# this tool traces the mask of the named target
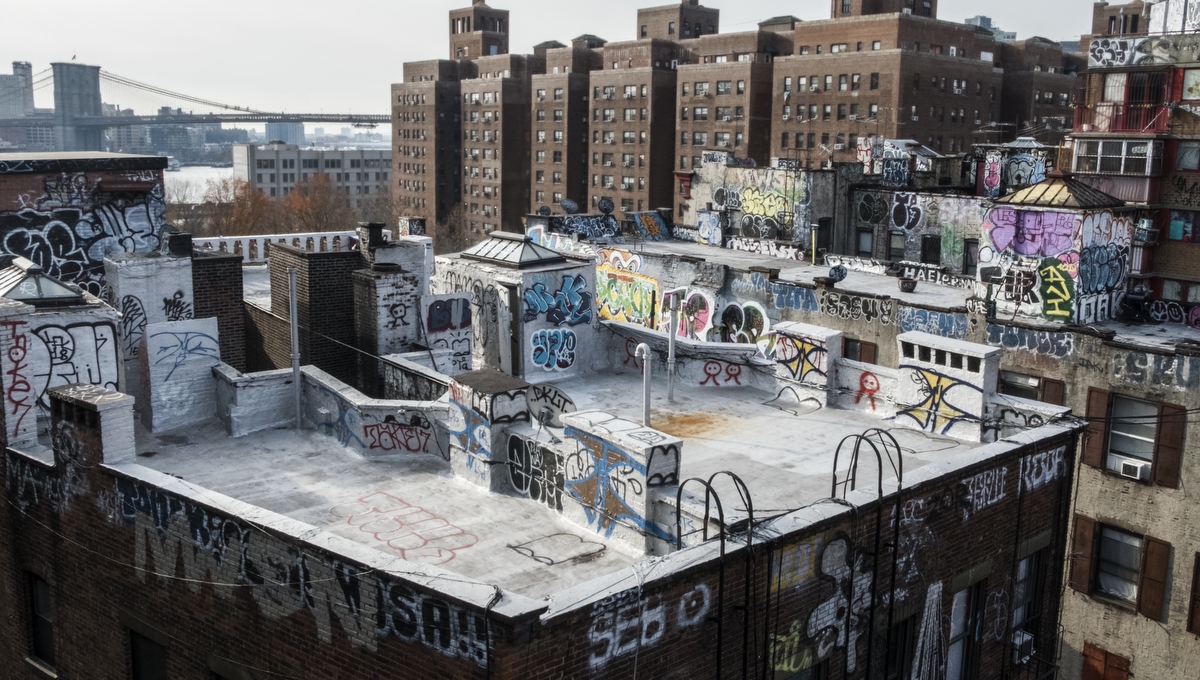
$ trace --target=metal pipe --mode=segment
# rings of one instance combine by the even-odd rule
[[[674,402],[674,378],[676,367],[676,339],[678,331],[680,304],[680,297],[688,290],[684,288],[678,288],[669,292],[664,296],[669,298],[671,314],[669,330],[667,367],[668,377],[668,402]]]
[[[299,341],[298,328],[297,301],[297,268],[288,268],[289,290],[289,308],[291,343],[291,355],[293,375],[296,429],[302,429],[302,395]]]
[[[644,398],[643,407],[643,427],[650,427],[651,419],[651,371],[652,367],[651,360],[651,351],[649,345],[645,343],[640,343],[635,350],[635,357],[639,357],[643,359]]]

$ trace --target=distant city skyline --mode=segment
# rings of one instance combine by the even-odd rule
[[[54,26],[49,26],[43,10],[32,4],[17,4],[5,10],[8,25],[31,28],[11,32],[0,51],[0,71],[7,72],[11,60],[32,61],[35,73],[47,68],[50,62],[77,60],[147,83],[196,96],[264,110],[313,113],[326,112],[378,113],[388,111],[389,84],[403,80],[403,62],[448,57],[444,25],[448,10],[469,5],[471,0],[432,0],[420,3],[421,11],[414,16],[410,4],[362,0],[339,5],[343,19],[328,14],[328,4],[304,1],[246,3],[212,0],[199,11],[143,0],[99,4],[80,0],[60,0]],[[544,40],[566,41],[589,32],[611,41],[633,40],[637,8],[664,4],[663,0],[609,0],[601,13],[572,3],[570,11],[563,11],[565,3],[548,0],[491,0],[490,5],[512,11],[512,52],[525,53]],[[1003,4],[974,0],[940,0],[939,18],[958,22],[979,14],[990,16],[995,25],[1024,39],[1037,35],[1055,40],[1075,40],[1090,29],[1092,0],[1009,0]],[[748,2],[701,0],[704,5],[721,9],[721,32],[752,31],[760,20],[791,13],[805,20],[828,18],[829,0],[759,0]],[[53,105],[47,88],[37,93],[37,106]],[[107,102],[139,109],[139,101]]]

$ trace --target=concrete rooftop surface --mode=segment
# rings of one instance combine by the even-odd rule
[[[266,430],[235,439],[227,436],[216,421],[209,426],[153,435],[138,427],[137,463],[195,484],[199,493],[208,490],[263,508],[410,561],[430,564],[534,598],[540,598],[633,564],[644,556],[620,541],[608,541],[555,513],[544,505],[485,490],[451,474],[449,466],[437,457],[411,457],[368,461],[319,432],[286,428]],[[386,518],[401,516],[407,525],[422,520],[439,525],[441,534],[459,536],[458,549],[432,551],[415,550],[412,537],[399,536]],[[523,549],[525,544],[551,534],[564,543],[577,557],[565,563],[549,564],[537,558],[537,547]],[[376,510],[370,523],[361,520],[368,506]]]

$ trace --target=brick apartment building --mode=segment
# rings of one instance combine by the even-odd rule
[[[674,186],[673,170],[676,99],[677,66],[689,53],[680,43],[657,38],[606,44],[602,51],[603,69],[590,73],[591,114],[590,133],[591,208],[594,213],[601,198],[611,198],[618,210],[627,213],[671,205]]]
[[[589,73],[601,67],[603,39],[585,34],[574,39],[569,47],[556,42],[546,43],[535,47],[535,53],[545,57],[546,72],[532,76],[532,105],[531,186],[532,210],[548,205],[556,210],[564,198],[584,207],[588,201],[589,161],[589,118],[590,114]]]
[[[1036,39],[1009,44],[998,42],[990,30],[937,19],[937,3],[931,0],[832,0],[830,20],[805,22],[788,16],[764,20],[756,31],[720,34],[719,11],[690,1],[639,10],[634,41],[607,42],[586,34],[567,47],[553,41],[539,44],[533,55],[506,62],[508,14],[479,2],[450,14],[451,61],[405,65],[405,83],[393,85],[393,108],[397,119],[396,192],[402,211],[429,220],[439,253],[461,249],[493,229],[514,230],[519,216],[568,199],[594,213],[601,197],[613,199],[619,219],[628,213],[677,207],[676,195],[707,149],[727,150],[762,165],[780,156],[810,167],[858,160],[860,151],[888,139],[913,139],[944,155],[962,154],[974,144],[1008,142],[1020,133],[1056,144],[1069,121],[1073,80],[1070,63],[1053,42]],[[485,177],[489,153],[503,153],[504,177]],[[534,111],[500,113],[523,90]],[[452,208],[461,204],[465,214],[455,222],[453,238],[443,233]],[[486,115],[488,107],[501,118],[471,120],[474,114]],[[528,118],[526,134],[514,129]]]

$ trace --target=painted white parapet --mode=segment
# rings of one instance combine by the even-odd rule
[[[395,455],[438,456],[447,461],[450,456],[444,436],[439,436],[433,423],[447,417],[447,404],[437,402],[399,401],[372,399],[327,373],[312,366],[304,366],[302,370],[302,393],[304,426],[333,438],[344,447],[352,449],[369,459]]]
[[[340,231],[282,234],[255,236],[197,238],[192,241],[194,250],[198,251],[217,252],[241,255],[244,263],[267,262],[266,252],[268,243],[277,243],[305,249],[310,252],[350,252],[358,242],[357,235],[354,230]],[[384,240],[390,240],[391,233],[383,231]]]
[[[247,374],[243,374],[227,364],[221,363],[212,369],[216,381],[217,415],[224,424],[230,436],[239,437],[258,431],[293,424],[295,418],[293,377],[293,370],[289,368]]]

